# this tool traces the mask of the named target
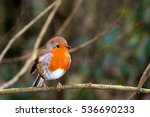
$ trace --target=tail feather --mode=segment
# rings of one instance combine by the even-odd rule
[[[44,83],[44,79],[39,75],[38,75],[32,86],[33,87],[43,87],[45,82]]]

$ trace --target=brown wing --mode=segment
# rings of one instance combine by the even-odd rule
[[[30,71],[30,75],[31,74],[34,72],[35,72],[38,61],[38,59],[37,57],[34,61],[34,62]]]
[[[31,74],[34,73],[37,68],[38,61],[39,63],[38,57],[43,55],[47,53],[47,50],[43,49],[41,49],[38,54],[38,56],[34,61],[32,67],[30,71]]]

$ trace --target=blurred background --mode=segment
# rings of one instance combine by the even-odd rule
[[[63,84],[90,83],[99,83],[119,85],[137,86],[142,74],[150,60],[150,0],[82,0],[81,4],[71,22],[64,31],[62,35],[66,38],[69,44],[72,48],[80,45],[83,43],[88,41],[98,33],[103,31],[107,28],[121,15],[123,15],[121,21],[117,24],[96,42],[91,44],[88,46],[72,53],[71,52],[72,60],[72,65],[68,72],[62,77],[60,81]],[[54,1],[52,0],[0,0],[0,54],[11,38],[44,9]],[[36,39],[48,15],[45,15],[13,44],[5,56],[0,66],[0,85],[1,85],[8,81],[17,74],[31,54]],[[21,93],[10,95],[0,95],[0,99],[95,99],[127,99],[131,94],[130,92],[106,90],[90,89],[72,89],[70,90],[61,90],[60,92],[54,91],[34,93]],[[76,5],[79,0],[62,0],[62,2],[41,44],[41,47],[52,37],[56,35],[56,33],[68,17]],[[36,76],[30,75],[29,70],[11,87],[19,88],[31,86]],[[146,94],[139,94],[133,99],[150,99],[150,95]],[[57,82],[55,81],[47,81],[48,86],[56,86]],[[150,88],[150,81],[148,78],[143,87]],[[15,57],[22,57],[22,60],[14,61]]]

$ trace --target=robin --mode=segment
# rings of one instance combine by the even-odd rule
[[[37,77],[32,86],[35,87],[43,87],[47,89],[48,88],[45,82],[45,80],[57,80],[62,76],[63,76],[68,69],[69,69],[71,61],[71,58],[69,53],[68,50],[70,47],[65,39],[66,38],[64,38],[60,36],[57,36],[49,40],[47,44],[45,49],[40,50],[39,54],[38,52],[38,56],[35,60],[31,69],[30,73],[34,73],[32,72],[37,71],[38,73]],[[57,86],[57,87],[59,91],[62,87],[61,82],[60,84],[59,80]]]

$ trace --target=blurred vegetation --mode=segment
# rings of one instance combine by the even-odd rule
[[[120,15],[124,15],[120,22],[98,41],[76,52],[72,53],[72,64],[70,70],[59,80],[64,84],[87,83],[87,82],[96,83],[113,84],[122,85],[137,86],[141,76],[144,70],[148,64],[150,59],[150,0],[125,0],[126,6],[124,6],[124,0],[84,0],[70,24],[66,28],[62,36],[64,36],[72,47],[78,46],[83,43],[89,40],[99,32],[101,32],[110,25]],[[43,10],[47,6],[53,2],[52,0],[0,0],[0,53],[9,41],[11,37]],[[65,90],[58,92],[54,91],[37,93],[26,93],[10,95],[0,96],[0,99],[125,99],[132,93],[120,91],[110,91],[91,89],[80,89],[76,90]],[[22,56],[32,52],[32,48],[40,30],[45,21],[46,17],[45,16],[33,26],[17,41],[13,45],[6,55],[4,59]],[[41,44],[41,46],[45,44],[45,42],[55,35],[57,31],[67,18],[75,6],[77,0],[63,0],[61,5],[54,18]],[[26,60],[17,62],[3,63],[0,66],[0,85],[1,85],[11,79],[23,66]],[[30,75],[29,71],[24,75],[23,75],[19,81],[11,87],[30,87],[32,84],[36,76]],[[150,95],[146,94],[140,94],[134,99],[150,99]],[[56,86],[56,81],[48,81],[48,86]],[[143,87],[150,88],[150,80],[147,80]]]

